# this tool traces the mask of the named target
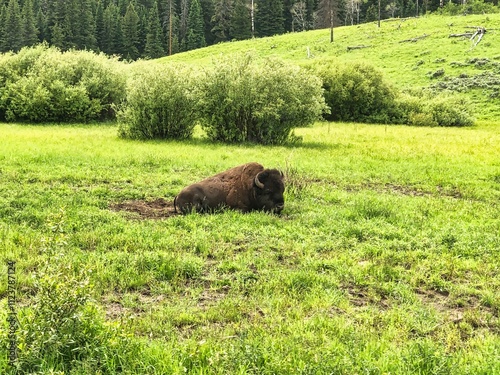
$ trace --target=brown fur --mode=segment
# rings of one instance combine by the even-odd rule
[[[221,208],[227,207],[245,212],[256,210],[261,210],[279,213],[283,209],[284,201],[283,195],[284,189],[283,177],[282,173],[275,169],[266,169],[260,164],[253,162],[232,168],[184,188],[177,196],[174,201],[175,209],[183,213],[194,211],[201,212],[209,212]],[[265,185],[260,189],[255,182],[255,178],[258,174],[259,181]]]

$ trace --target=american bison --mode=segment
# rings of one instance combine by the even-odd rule
[[[174,201],[175,210],[185,214],[193,211],[200,212],[209,212],[226,207],[246,212],[254,210],[260,210],[279,214],[284,206],[284,178],[282,173],[276,169],[266,169],[260,164],[253,162],[232,168],[184,188],[176,197]]]

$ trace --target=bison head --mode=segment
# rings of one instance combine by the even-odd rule
[[[255,209],[280,214],[284,207],[284,177],[282,173],[275,169],[267,169],[255,175],[254,182],[254,200],[253,205]]]

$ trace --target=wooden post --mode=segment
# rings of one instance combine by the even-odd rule
[[[330,41],[332,44],[334,40],[333,23],[334,25],[333,7],[333,0],[330,0]]]

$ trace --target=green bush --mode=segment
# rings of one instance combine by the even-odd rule
[[[300,68],[275,59],[269,59],[259,62],[251,55],[241,55],[236,57],[225,58],[217,62],[214,68],[206,71],[200,85],[200,111],[203,127],[211,140],[226,142],[252,142],[264,144],[282,144],[289,140],[293,128],[308,125],[314,122],[326,108],[322,94],[321,83],[318,78],[306,73]]]
[[[326,120],[335,121],[380,123],[390,122],[395,103],[396,91],[383,78],[382,73],[371,66],[364,63],[356,63],[340,64],[333,61],[323,61],[312,66],[312,71],[321,78],[325,92],[325,100],[330,109],[330,113],[324,116]]]
[[[192,72],[186,68],[162,66],[150,62],[146,64],[139,64],[129,80],[128,85],[126,102],[120,106],[117,115],[120,125],[119,132],[122,137],[132,138],[151,139],[155,138],[168,139],[185,139],[191,137],[198,117],[197,112],[196,99],[194,91],[194,77]]]
[[[18,54],[5,54],[0,57],[0,119],[10,121],[51,122],[63,122],[86,121],[113,117],[112,104],[123,99],[125,91],[125,77],[120,68],[122,63],[103,55],[85,51],[75,51],[61,52],[57,48],[44,45],[22,49]]]
[[[470,126],[474,124],[474,120],[469,112],[470,102],[464,98],[456,96],[445,96],[441,95],[429,100],[428,107],[428,111],[439,126]]]
[[[465,5],[452,3],[451,1],[446,3],[443,7],[438,9],[435,13],[442,15],[449,15],[453,16],[461,14],[465,15],[470,14],[482,14],[499,13],[500,8],[492,3],[481,0],[469,0]]]
[[[455,95],[437,94],[434,92],[413,90],[411,93],[403,93],[398,96],[396,102],[396,107],[394,113],[394,122],[411,125],[422,126],[469,126],[474,124],[474,120],[470,113],[470,104],[465,98]]]

